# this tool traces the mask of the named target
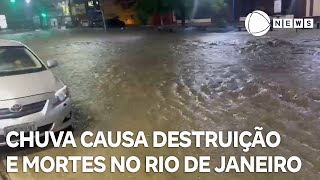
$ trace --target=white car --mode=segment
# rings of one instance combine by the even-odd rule
[[[72,125],[72,103],[69,95],[67,86],[64,85],[61,80],[54,76],[50,69],[58,65],[57,61],[48,61],[46,66],[28,47],[19,42],[4,40],[0,40],[0,146],[6,145],[5,136],[11,131],[23,132],[38,131],[43,134],[46,131],[54,131],[54,132],[66,129]],[[10,139],[14,141],[19,139]]]
[[[89,27],[89,21],[87,20],[82,20],[80,23],[82,27]]]

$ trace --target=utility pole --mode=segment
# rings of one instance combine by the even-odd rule
[[[100,10],[102,17],[103,22],[104,30],[107,31],[107,28],[104,14],[103,6],[102,1],[104,0],[99,0]]]
[[[235,27],[237,22],[236,18],[236,14],[237,12],[236,11],[236,7],[235,0],[233,0],[233,6],[232,4],[233,8],[233,18],[232,16],[233,20],[233,24]]]
[[[73,26],[74,24],[75,26],[75,22],[72,10],[72,0],[68,0],[67,3],[68,1],[68,7],[71,20]]]

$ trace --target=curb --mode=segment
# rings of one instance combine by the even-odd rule
[[[6,31],[2,30],[1,32],[0,30],[0,35],[8,35],[13,34],[24,33],[28,33],[35,32],[35,30],[8,30]]]

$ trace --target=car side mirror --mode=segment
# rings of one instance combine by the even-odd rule
[[[49,68],[53,68],[58,66],[58,62],[55,60],[51,60],[47,61],[47,67]]]

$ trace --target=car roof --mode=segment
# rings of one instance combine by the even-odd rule
[[[10,40],[8,40],[0,39],[0,47],[6,47],[10,46],[15,47],[19,47],[24,46],[21,42]]]

